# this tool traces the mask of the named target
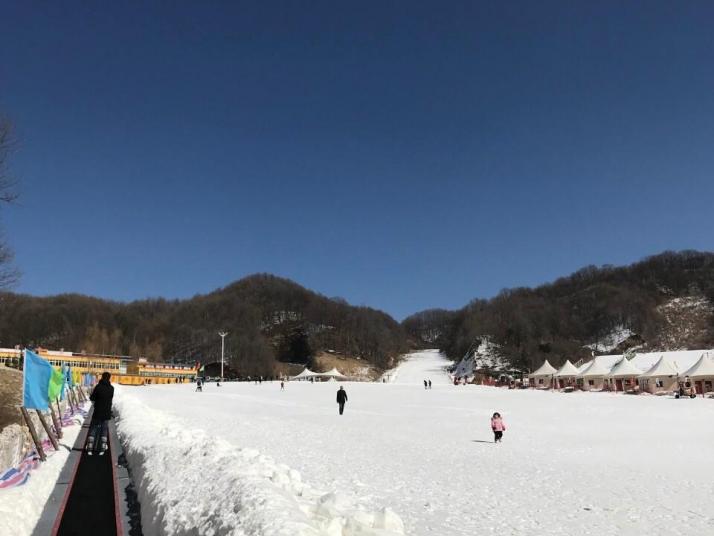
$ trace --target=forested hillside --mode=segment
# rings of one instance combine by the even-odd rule
[[[291,281],[269,275],[253,275],[212,293],[185,300],[154,299],[120,303],[74,294],[45,297],[38,297],[9,293],[0,294],[0,338],[3,345],[11,346],[17,344],[79,351],[150,357],[154,359],[173,359],[186,362],[216,360],[220,358],[220,330],[228,331],[225,356],[234,369],[247,374],[270,374],[275,360],[306,363],[316,353],[328,350],[359,357],[382,368],[393,365],[393,359],[406,350],[406,337],[400,324],[383,312],[365,307],[355,307],[340,299],[331,299],[310,291]]]
[[[462,358],[474,342],[487,338],[497,345],[502,356],[515,367],[531,369],[547,358],[556,366],[568,358],[573,360],[590,355],[591,351],[606,353],[636,347],[653,350],[714,347],[714,254],[692,251],[663,253],[626,267],[589,266],[549,284],[534,288],[517,288],[503,291],[491,300],[474,300],[459,311],[428,310],[404,319],[403,325],[411,337],[425,346],[436,344],[452,358]]]

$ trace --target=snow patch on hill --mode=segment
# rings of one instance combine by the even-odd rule
[[[338,493],[321,493],[303,482],[298,472],[252,449],[237,447],[229,442],[211,437],[204,430],[187,428],[182,421],[163,412],[152,409],[121,391],[115,403],[120,415],[117,426],[135,477],[142,509],[142,525],[145,533],[160,535],[189,534],[257,536],[377,536],[400,535],[404,533],[403,521],[389,508],[369,511],[349,498]]]
[[[583,346],[596,352],[608,352],[613,350],[636,333],[621,325],[614,328],[611,332],[594,343]]]
[[[465,356],[457,365],[454,373],[457,377],[473,375],[476,370],[487,369],[494,371],[504,371],[510,368],[508,363],[503,357],[500,352],[500,346],[492,342],[488,337],[483,337],[476,348]]]

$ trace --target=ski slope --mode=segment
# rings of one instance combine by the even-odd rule
[[[545,534],[568,535],[679,535],[714,534],[714,400],[631,396],[602,393],[556,393],[451,385],[442,368],[448,363],[435,351],[415,353],[396,370],[391,383],[343,383],[349,397],[344,416],[339,416],[335,399],[336,383],[287,383],[283,392],[278,383],[206,385],[202,394],[190,386],[119,387],[116,398],[122,417],[118,428],[140,459],[151,460],[138,472],[153,478],[153,499],[161,502],[147,534],[176,533],[201,519],[199,534],[305,534],[524,535]],[[507,427],[502,444],[494,445],[488,419],[495,410],[501,412]],[[425,390],[422,381],[431,378],[434,389]],[[259,489],[261,501],[250,494]]]

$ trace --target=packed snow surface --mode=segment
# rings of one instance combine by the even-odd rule
[[[123,418],[120,427],[135,461],[142,458],[149,462],[140,467],[141,486],[159,502],[155,522],[169,524],[176,533],[196,522],[197,534],[210,534],[207,527],[216,527],[215,534],[389,534],[402,532],[417,535],[677,535],[714,534],[714,455],[714,400],[597,393],[564,393],[451,385],[442,368],[449,363],[435,351],[415,353],[398,368],[392,383],[288,383],[282,392],[278,382],[213,384],[198,393],[188,384],[117,389],[117,402]],[[506,428],[503,444],[494,444],[488,420],[494,411],[502,413]],[[338,415],[334,392],[342,384],[349,396],[344,416]],[[432,379],[433,390],[424,390],[423,379]]]

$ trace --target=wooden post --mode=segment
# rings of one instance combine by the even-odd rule
[[[36,431],[33,424],[27,411],[25,407],[20,407],[20,409],[26,424],[30,432],[31,436],[36,448],[41,461],[46,461],[46,456],[42,447],[42,445],[38,438]]]
[[[67,387],[66,392],[66,398],[67,404],[72,412],[73,414],[74,412],[74,408],[72,396],[71,388]]]
[[[49,406],[52,420],[57,434],[57,438],[60,439],[62,438],[61,413],[59,418],[57,417],[51,404],[51,402]],[[57,400],[57,404],[59,404],[58,402]]]
[[[59,446],[57,440],[52,432],[43,415],[41,411],[37,410],[36,411],[42,425],[46,432],[50,441],[55,449],[55,450],[59,451]]]

